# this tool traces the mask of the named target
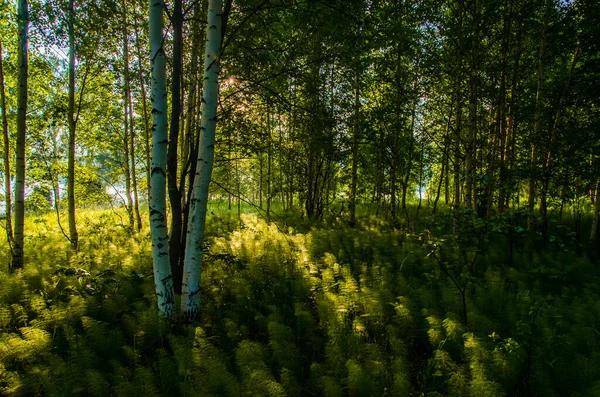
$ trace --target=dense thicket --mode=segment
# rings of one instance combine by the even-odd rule
[[[59,0],[0,0],[0,107],[2,111],[4,204],[7,253],[0,297],[0,389],[5,395],[63,394],[340,395],[593,395],[600,393],[597,271],[600,216],[600,7],[595,0],[390,0],[298,1],[278,0]]]

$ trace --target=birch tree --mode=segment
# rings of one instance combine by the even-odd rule
[[[173,283],[169,261],[167,221],[166,216],[166,169],[168,134],[165,54],[163,46],[163,18],[164,0],[150,0],[149,23],[150,49],[150,56],[152,76],[151,87],[151,96],[153,123],[152,128],[153,135],[152,141],[151,178],[150,201],[149,205],[155,287],[159,311],[168,317],[174,315],[174,298]]]
[[[201,109],[202,116],[201,120],[197,164],[190,206],[190,216],[188,224],[183,276],[181,310],[190,320],[198,317],[200,305],[200,278],[204,248],[203,244],[207,207],[209,186],[213,167],[215,136],[219,87],[218,79],[219,71],[222,34],[222,0],[209,0],[208,7],[206,45],[204,65],[203,99]]]

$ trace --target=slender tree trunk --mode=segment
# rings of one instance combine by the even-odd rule
[[[232,138],[231,136],[232,134],[230,130],[228,135],[227,154],[227,182],[228,190],[227,195],[228,211],[231,211],[232,207],[232,199],[233,201],[232,193],[233,189],[232,165]]]
[[[354,103],[354,117],[352,150],[351,167],[351,181],[349,203],[350,218],[348,223],[352,226],[356,226],[356,198],[358,174],[357,175],[358,165],[358,149],[360,129],[360,74],[357,69],[355,72]]]
[[[131,88],[131,78],[129,66],[129,28],[127,18],[127,0],[124,0],[123,5],[123,18],[124,54],[124,75],[126,94],[125,100],[128,107],[129,125],[129,150],[131,163],[130,165],[133,199],[133,209],[137,231],[141,231],[142,225],[141,217],[139,207],[139,201],[137,181],[136,158],[136,139],[134,117],[133,102]]]
[[[133,192],[133,205],[136,223],[137,225],[137,232],[141,231],[142,226],[142,222],[139,207],[139,199],[137,181],[136,161],[135,148],[136,147],[135,140],[135,134],[133,118],[133,108],[130,96],[129,106],[130,124],[130,135],[129,133],[130,141],[131,165],[132,194]]]
[[[122,136],[123,152],[124,155],[123,168],[125,178],[126,196],[127,199],[125,204],[129,222],[129,229],[133,232],[135,225],[135,220],[134,215],[131,182],[130,157],[129,134],[129,116],[126,83],[124,78],[123,103],[123,111],[124,131]]]
[[[494,144],[490,158],[488,178],[487,205],[487,214],[488,219],[493,213],[494,205],[494,194],[496,186],[499,185],[498,200],[498,213],[504,212],[504,188],[506,176],[505,154],[507,150],[506,143],[507,128],[506,115],[506,61],[509,44],[509,35],[511,28],[511,19],[505,14],[503,18],[502,42],[501,46],[499,88],[497,100],[496,118],[495,122],[496,126],[496,131],[494,139]],[[499,183],[496,183],[496,175],[497,171]],[[499,155],[495,154],[496,147],[499,151]],[[505,12],[510,13],[511,7]]]
[[[445,199],[446,205],[448,202],[448,188],[447,184],[448,176],[448,161],[449,139],[449,132],[451,119],[451,115],[452,111],[450,111],[447,120],[445,133],[444,138],[444,146],[442,156],[442,166],[440,174],[440,179],[437,190],[436,197],[434,201],[432,213],[435,215],[437,212],[437,207],[438,203],[441,193],[442,186],[446,180],[446,195]]]
[[[540,43],[540,49],[538,61],[537,84],[537,88],[535,108],[535,119],[534,130],[532,138],[529,186],[528,191],[528,210],[529,214],[528,221],[528,230],[534,230],[534,219],[533,215],[535,203],[535,185],[537,177],[537,160],[536,143],[538,139],[541,127],[542,94],[544,79],[544,67],[545,49],[546,45],[549,14],[551,0],[546,0],[546,8],[544,16],[544,23]]]
[[[598,193],[598,189],[600,186],[600,184],[596,184],[596,186],[594,186],[589,190],[590,196],[590,203],[591,205],[595,205],[596,196]],[[589,163],[590,169],[593,167],[594,163],[594,154],[590,152],[590,159]]]
[[[454,146],[454,176],[453,180],[454,190],[454,201],[453,205],[454,209],[455,217],[458,215],[461,205],[461,140],[463,104],[461,91],[462,83],[462,68],[464,39],[463,34],[463,16],[464,0],[459,0],[457,12],[458,26],[458,30],[457,34],[458,38],[456,79],[454,88],[455,92],[456,108]]]
[[[258,153],[258,174],[259,172],[258,179],[258,205],[261,209],[262,207],[262,184],[263,176],[262,178],[263,172],[263,168],[262,153]]]
[[[59,138],[58,133],[52,133],[52,150],[53,160],[47,164],[47,168],[50,176],[52,187],[54,202],[54,207],[56,215],[57,221],[58,226],[62,233],[66,235],[63,228],[60,215],[60,188],[58,179],[59,179],[58,174],[55,179],[53,167],[55,167],[56,159],[58,159],[60,155],[59,142]]]
[[[15,216],[14,243],[12,260],[10,270],[12,272],[23,267],[24,245],[24,204],[25,182],[25,154],[26,124],[28,89],[28,39],[29,17],[27,0],[18,0],[18,27],[19,31],[18,54],[18,64],[19,70],[18,81],[19,85],[18,90],[17,132],[16,153],[15,208]]]
[[[204,31],[199,29],[199,25],[198,20],[205,14],[200,11],[199,3],[195,4],[193,18],[194,22],[192,28],[193,32],[192,41],[191,78],[190,88],[188,96],[187,110],[184,137],[184,148],[182,157],[185,165],[182,170],[179,183],[181,196],[182,213],[183,219],[182,228],[189,222],[189,209],[194,178],[196,167],[197,147],[196,130],[197,118],[196,116],[200,106],[197,93],[197,86],[201,81],[198,71],[198,54],[201,44]],[[182,229],[181,246],[185,247],[187,243],[187,233]],[[180,255],[178,268],[183,269],[184,256]],[[186,193],[186,178],[188,181]],[[203,2],[204,8],[207,2]]]
[[[421,144],[420,158],[419,173],[419,180],[418,184],[419,194],[419,199],[416,214],[416,223],[417,221],[418,223],[420,210],[422,206],[422,185],[423,181],[424,161],[424,157],[425,145],[423,141]]]
[[[283,132],[283,128],[281,120],[281,116],[283,112],[280,108],[279,110],[277,119],[278,139],[278,147],[277,154],[278,152],[279,176],[279,189],[278,189],[282,202],[283,210],[286,211],[288,207],[287,207],[285,191],[284,184],[284,157]]]
[[[507,186],[510,182],[508,173],[512,167],[515,126],[514,116],[515,104],[517,96],[519,63],[522,52],[521,43],[521,30],[523,18],[521,14],[518,27],[517,46],[512,75],[510,94],[510,99],[508,107],[508,111],[504,147],[504,156],[502,160],[502,166],[500,174],[499,210],[502,213],[509,203],[509,195],[506,194]]]
[[[440,173],[440,178],[437,189],[436,190],[436,195],[433,204],[432,213],[434,216],[437,212],[437,208],[440,196],[444,178],[445,176],[445,163],[446,162],[442,161]]]
[[[168,135],[165,54],[163,47],[163,18],[164,0],[150,0],[149,22],[150,38],[150,57],[152,73],[151,95],[153,123],[152,129],[153,133],[151,175],[151,190],[149,207],[152,244],[154,279],[159,311],[168,317],[174,315],[174,298],[173,281],[170,266],[168,246],[169,241],[166,216],[166,174]]]
[[[168,150],[167,164],[169,200],[171,207],[171,223],[169,247],[170,264],[174,282],[174,287],[177,294],[181,294],[181,285],[182,269],[180,265],[180,256],[185,247],[181,245],[183,229],[182,218],[181,193],[178,183],[178,150],[181,110],[181,90],[183,33],[183,15],[182,0],[174,0],[172,17],[173,33],[173,70],[171,78],[171,119]]]
[[[558,105],[550,134],[550,140],[546,156],[542,181],[542,186],[540,194],[540,215],[542,218],[542,229],[545,237],[547,230],[547,198],[552,166],[552,153],[555,148],[558,130],[564,106],[565,96],[568,90],[575,66],[578,61],[580,50],[580,43],[578,43],[570,68],[569,73],[562,92]]]
[[[448,141],[445,145],[446,149],[445,157],[443,160],[445,168],[444,183],[444,201],[446,205],[449,205],[451,201],[450,196],[450,179],[449,158],[450,140],[448,135]]]
[[[2,42],[0,38],[0,106],[2,109],[2,122],[3,144],[4,177],[5,193],[5,205],[6,227],[5,225],[7,240],[12,255],[14,243],[14,238],[12,224],[12,205],[11,182],[10,157],[10,149],[8,123],[6,104],[6,96],[4,75]]]
[[[219,91],[218,79],[220,63],[222,33],[221,29],[223,16],[221,0],[209,0],[207,22],[207,39],[204,68],[205,72],[203,94],[201,128],[203,132],[200,138],[197,161],[198,165],[194,182],[190,212],[190,218],[187,228],[188,237],[185,253],[181,307],[183,313],[190,319],[198,318],[200,307],[200,278],[204,249],[204,234],[207,210],[209,187],[213,166],[216,124],[217,120],[217,107]]]
[[[388,204],[386,198],[386,182],[385,171],[383,167],[388,164],[386,157],[384,153],[380,153],[378,170],[377,177],[378,177],[377,184],[377,208],[376,215],[379,215],[379,211],[385,211]],[[382,132],[380,135],[382,147],[383,149],[384,139],[384,135]]]
[[[513,3],[510,1],[510,5],[507,9],[503,17],[502,51],[500,63],[501,76],[500,81],[499,106],[500,123],[499,127],[500,135],[499,179],[498,204],[498,212],[503,213],[505,208],[506,200],[507,168],[510,139],[510,125],[512,121],[509,115],[507,122],[506,86],[505,88],[507,58],[510,45],[510,36],[512,24],[512,10]],[[515,80],[513,72],[513,84],[510,91],[511,99],[508,110],[510,111],[510,106],[513,100]],[[517,40],[517,56],[515,60],[515,69],[518,63],[519,40]]]
[[[142,108],[144,120],[144,146],[146,166],[147,192],[148,203],[150,199],[151,179],[151,160],[150,139],[151,141],[150,133],[149,118],[147,106],[147,99],[144,75],[143,74],[142,54],[141,47],[139,44],[139,36],[136,24],[135,28],[136,48],[137,52],[139,75],[138,74],[139,86],[142,97]]]
[[[410,135],[408,135],[409,145],[408,157],[406,170],[403,182],[402,191],[401,207],[406,217],[406,222],[410,227],[410,222],[409,215],[406,203],[407,191],[409,186],[412,169],[413,158],[414,140],[415,140],[414,133],[415,120],[416,110],[416,101],[413,105],[411,118]],[[419,189],[421,188],[419,185]]]
[[[497,132],[499,147],[499,157],[493,157],[493,164],[490,164],[490,176],[488,185],[490,189],[488,196],[488,204],[487,213],[488,217],[492,215],[493,207],[493,197],[495,184],[495,172],[498,167],[498,185],[499,189],[498,196],[498,213],[504,212],[507,163],[507,153],[510,148],[506,145],[511,141],[507,139],[509,132],[506,117],[506,67],[507,55],[510,43],[509,43],[512,20],[510,16],[512,12],[512,2],[503,16],[503,27],[501,51],[500,64],[500,80],[498,96],[498,105],[496,119]]]
[[[400,86],[400,64],[401,60],[400,45],[398,42],[397,47],[397,59],[396,57],[397,66],[395,78],[395,102],[394,106],[395,112],[394,131],[391,157],[390,178],[390,201],[392,221],[394,227],[399,227],[397,212],[397,180],[398,162],[399,140],[401,126],[400,109],[401,105]]]
[[[473,0],[473,26],[474,32],[471,47],[471,66],[469,80],[469,89],[470,93],[469,104],[469,136],[467,141],[466,156],[466,170],[465,207],[474,211],[476,210],[475,195],[475,161],[477,129],[478,89],[478,80],[477,76],[478,70],[479,18],[479,5],[477,0]]]
[[[239,156],[237,156],[235,161],[236,163],[236,167],[235,171],[236,171],[237,202],[237,213],[238,219],[241,225],[241,182],[240,173]]]
[[[460,166],[461,162],[459,145],[455,143],[454,164],[453,185],[454,191],[453,204],[454,210],[456,215],[458,215],[460,209],[461,203],[461,181],[460,172],[461,168]]]
[[[501,139],[500,133],[493,128],[490,134],[491,138],[489,143],[488,160],[487,158],[488,170],[488,182],[485,191],[485,199],[483,200],[482,213],[485,211],[486,218],[488,219],[492,216],[493,212],[494,190],[497,164],[498,150],[499,143]],[[493,122],[491,126],[496,127]]]
[[[288,165],[287,185],[288,193],[288,207],[290,210],[293,209],[293,205],[294,181],[293,177],[295,169],[294,158],[294,145],[296,122],[296,109],[297,108],[293,107],[291,111],[292,112],[291,119],[291,123],[289,133],[289,144],[287,150],[287,159],[286,161]],[[296,93],[294,89],[292,95],[292,100],[294,105],[296,104]],[[238,181],[239,184],[239,178]]]
[[[396,195],[397,191],[396,187],[397,163],[397,152],[398,140],[397,133],[395,130],[394,135],[392,150],[392,158],[390,172],[390,207],[392,219],[392,223],[395,225],[398,225],[397,214],[397,200]]]
[[[141,231],[142,225],[141,217],[139,207],[139,201],[137,181],[136,160],[135,147],[136,149],[136,136],[135,132],[133,103],[131,89],[131,80],[129,66],[129,50],[127,20],[125,15],[124,20],[124,54],[125,70],[126,102],[128,106],[129,120],[129,147],[131,166],[130,164],[133,199],[133,209],[137,226],[137,232]]]
[[[595,196],[591,199],[593,200],[592,204],[596,205],[596,204],[598,201],[598,195],[600,195],[600,182],[599,180],[596,184],[596,188],[592,190],[594,195]]]
[[[270,216],[272,200],[272,145],[271,112],[269,108],[268,99],[267,101],[266,117],[267,119],[267,141],[268,139],[267,148],[267,208],[266,213],[268,219]]]
[[[595,201],[594,208],[594,214],[592,227],[590,235],[590,241],[596,241],[598,237],[598,231],[600,228],[600,192],[596,189],[594,201]],[[600,178],[598,178],[597,186],[600,186]]]
[[[69,235],[72,250],[77,251],[78,247],[78,234],[76,225],[75,202],[75,152],[76,132],[75,109],[75,48],[74,25],[75,16],[74,9],[74,0],[70,0],[69,5],[68,26],[69,48],[69,88],[68,111],[69,136],[68,149],[67,189],[68,203]]]
[[[123,2],[123,72],[124,132],[123,138],[124,160],[124,167],[126,182],[127,210],[129,219],[130,231],[134,231],[137,217],[138,223],[138,230],[141,230],[141,221],[139,213],[135,177],[135,167],[133,115],[133,111],[131,101],[129,68],[129,53],[127,21],[126,13],[127,15],[126,1]]]

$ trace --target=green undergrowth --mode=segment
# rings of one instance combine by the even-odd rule
[[[386,227],[380,218],[364,216],[358,228],[350,228],[331,215],[334,226],[312,225],[295,213],[269,223],[248,210],[238,219],[235,212],[215,207],[208,221],[210,251],[202,274],[202,310],[200,322],[194,326],[172,325],[160,318],[155,307],[148,230],[133,234],[124,224],[125,215],[112,211],[83,211],[80,215],[81,251],[69,257],[67,243],[50,214],[27,221],[26,269],[16,274],[0,273],[0,394],[11,396],[353,396],[600,396],[600,291],[597,264],[558,243],[539,248],[535,236],[518,229],[510,258],[507,254],[507,226],[500,222],[482,238],[480,229],[457,231],[466,241],[447,233],[448,225],[435,227],[422,223],[419,232],[409,233]],[[464,288],[465,306],[457,284]],[[6,264],[8,251],[0,259]]]

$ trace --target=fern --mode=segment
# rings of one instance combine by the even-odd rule
[[[90,396],[98,397],[107,396],[109,389],[109,385],[108,381],[104,378],[102,374],[97,371],[93,370],[88,370],[86,373],[86,377],[88,385],[87,390]]]

